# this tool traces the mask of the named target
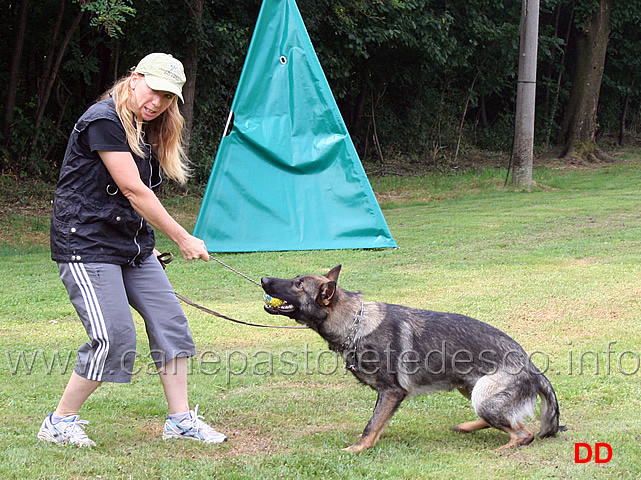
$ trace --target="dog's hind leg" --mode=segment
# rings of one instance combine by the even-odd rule
[[[489,428],[490,426],[485,420],[481,419],[475,421],[467,422],[456,425],[452,430],[459,433],[470,433],[474,431],[482,429]],[[471,393],[467,388],[463,386],[459,386],[458,391],[469,400],[471,400]]]
[[[527,445],[534,439],[534,434],[524,427],[523,422],[526,418],[533,418],[536,399],[536,392],[531,389],[528,377],[521,377],[510,375],[505,372],[500,372],[493,375],[488,375],[479,379],[472,392],[472,405],[478,415],[490,426],[506,432],[510,435],[510,442],[496,450],[498,450]]]
[[[484,420],[480,419],[475,421],[467,422],[457,425],[452,429],[456,432],[463,433],[471,433],[471,432],[491,427],[491,425]]]
[[[378,397],[373,414],[358,442],[343,450],[354,453],[357,453],[373,447],[377,442],[384,428],[399,406],[408,394],[404,389],[397,389],[395,390],[386,390],[378,392]]]

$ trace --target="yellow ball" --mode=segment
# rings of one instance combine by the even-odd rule
[[[265,294],[265,303],[271,306],[276,307],[280,306],[285,302],[282,300],[274,297],[268,296],[270,295]]]

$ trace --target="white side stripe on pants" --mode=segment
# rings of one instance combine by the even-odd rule
[[[87,369],[87,378],[91,380],[102,381],[105,360],[109,349],[109,339],[108,334],[98,300],[91,281],[83,264],[73,263],[69,263],[70,270],[81,292],[93,334],[94,339],[98,344],[93,357]]]

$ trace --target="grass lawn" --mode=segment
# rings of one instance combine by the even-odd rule
[[[373,410],[376,392],[359,384],[313,331],[260,329],[233,324],[185,306],[199,352],[191,361],[190,396],[208,422],[229,436],[229,443],[215,446],[188,442],[164,442],[160,437],[167,405],[153,370],[142,322],[137,317],[138,343],[137,372],[129,385],[104,384],[87,402],[80,415],[91,422],[85,430],[98,446],[92,449],[63,448],[35,440],[42,418],[54,409],[74,364],[76,350],[86,339],[47,250],[50,203],[40,187],[14,189],[4,178],[0,243],[0,479],[301,479],[497,479],[634,479],[641,470],[641,265],[641,155],[629,154],[618,163],[577,168],[538,167],[534,173],[536,184],[530,193],[502,187],[505,170],[487,169],[455,175],[370,178],[399,249],[220,254],[216,257],[253,278],[264,276],[290,277],[300,273],[324,273],[337,264],[344,265],[339,283],[348,290],[361,290],[367,299],[467,314],[504,330],[523,345],[554,385],[567,431],[551,439],[536,439],[530,446],[497,453],[492,450],[507,442],[508,435],[492,429],[464,435],[451,432],[452,425],[475,418],[468,401],[455,391],[408,399],[393,418],[375,448],[356,456],[342,451],[365,426]],[[261,289],[217,264],[176,259],[166,270],[177,292],[229,316],[257,323],[288,323],[286,317],[272,317],[263,312]],[[609,443],[613,456],[609,463],[575,463],[575,443]],[[196,196],[164,198],[169,210],[190,230],[201,202]],[[159,250],[178,250],[160,235]],[[538,419],[530,427],[538,432]]]

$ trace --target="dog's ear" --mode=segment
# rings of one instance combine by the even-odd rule
[[[322,306],[330,306],[335,296],[337,286],[335,281],[331,281],[329,282],[321,284],[317,298],[317,302]]]
[[[340,271],[341,271],[342,265],[337,265],[337,266],[330,270],[330,272],[326,275],[325,276],[334,282],[337,282]]]

